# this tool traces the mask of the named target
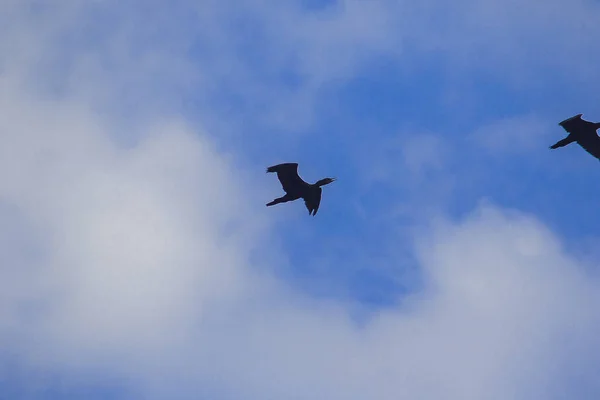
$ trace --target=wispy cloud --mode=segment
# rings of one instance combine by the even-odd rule
[[[546,150],[556,135],[552,135],[553,131],[558,131],[557,127],[557,123],[551,123],[547,120],[534,115],[527,115],[525,116],[516,116],[494,122],[486,126],[479,127],[476,131],[471,134],[471,139],[484,150],[488,153],[494,155],[523,155],[536,150]]]

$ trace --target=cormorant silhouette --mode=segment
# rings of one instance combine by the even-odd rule
[[[584,114],[579,114],[577,115],[566,119],[559,123],[560,126],[569,133],[567,137],[550,146],[550,149],[554,149],[565,146],[571,143],[575,142],[581,146],[587,152],[600,160],[600,138],[595,131],[600,128],[600,123],[595,123],[584,120],[580,117]]]
[[[281,163],[267,168],[267,173],[276,172],[279,180],[286,194],[266,204],[266,206],[272,206],[277,204],[296,200],[300,198],[304,200],[306,208],[308,209],[310,215],[316,215],[318,209],[320,204],[322,191],[321,187],[333,182],[337,178],[325,178],[320,180],[313,184],[309,184],[300,178],[297,171],[298,163]]]

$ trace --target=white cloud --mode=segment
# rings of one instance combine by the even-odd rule
[[[377,55],[396,62],[399,73],[411,80],[411,73],[420,69],[423,61],[435,60],[441,69],[464,84],[471,81],[474,74],[512,85],[516,92],[546,89],[549,77],[575,91],[590,94],[597,79],[596,66],[600,60],[593,48],[600,29],[595,22],[600,12],[593,3],[583,1],[569,2],[564,0],[515,2],[465,0],[445,5],[438,1],[416,2],[412,1],[376,0],[367,3],[355,0],[338,1],[319,11],[304,9],[297,3],[260,0],[175,2],[167,13],[157,3],[143,12],[133,3],[110,1],[75,7],[84,18],[74,18],[72,13],[59,13],[62,35],[47,35],[46,30],[55,25],[40,17],[36,19],[38,33],[59,39],[80,51],[68,72],[68,88],[110,101],[116,90],[130,113],[141,111],[135,106],[140,101],[148,102],[146,110],[174,109],[184,96],[193,98],[203,119],[222,126],[224,113],[228,123],[243,126],[247,118],[262,124],[274,124],[283,131],[303,131],[311,122],[324,89],[343,83],[366,67]],[[30,41],[7,41],[9,50],[46,49],[45,62],[72,55],[63,48],[61,52],[42,46],[32,47]],[[234,118],[229,114],[230,104],[222,104],[225,94],[240,108]],[[163,96],[152,97],[155,88],[161,88]],[[137,74],[135,67],[143,67],[148,73]]]
[[[599,282],[561,248],[559,240],[536,220],[486,207],[465,221],[443,223],[426,229],[417,242],[426,287],[391,309],[375,312],[364,326],[351,320],[349,304],[306,298],[269,274],[269,266],[248,261],[257,250],[265,253],[260,260],[283,256],[268,246],[271,232],[257,175],[240,172],[228,156],[218,152],[207,133],[196,130],[180,118],[142,113],[134,123],[100,109],[91,96],[100,91],[118,107],[127,72],[110,87],[98,88],[89,80],[85,91],[67,90],[61,96],[49,95],[22,73],[36,61],[35,49],[53,45],[32,33],[28,24],[15,24],[10,32],[12,39],[33,44],[15,59],[4,56],[0,86],[0,215],[5,222],[0,227],[0,249],[0,349],[15,353],[22,368],[49,370],[77,380],[99,373],[117,377],[146,398],[197,398],[199,393],[211,398],[383,399],[412,398],[437,399],[547,399],[560,392],[579,398],[568,378],[576,374],[581,381],[595,386],[594,373],[600,361],[596,331],[600,327]],[[154,69],[142,63],[137,71],[120,52],[115,57],[139,74],[140,82],[152,81]],[[116,139],[126,129],[133,129],[138,139],[126,147]],[[157,53],[161,72],[170,70],[172,64]],[[420,157],[412,161],[417,169],[424,165]],[[111,85],[110,80],[100,79],[100,86]],[[144,90],[132,94],[143,100]]]
[[[378,54],[398,59],[399,71],[410,71],[419,66],[421,61],[434,55],[443,56],[439,60],[448,69],[470,72],[483,72],[526,88],[537,86],[540,74],[549,72],[568,79],[571,84],[583,87],[596,79],[595,70],[599,58],[592,50],[600,29],[594,22],[600,12],[596,4],[583,1],[569,2],[562,0],[547,2],[535,0],[525,2],[515,1],[509,2],[493,0],[479,1],[468,0],[446,4],[434,0],[422,2],[387,0],[377,0],[367,3],[355,0],[340,0],[319,11],[299,9],[297,5],[272,1],[247,0],[232,7],[224,1],[217,7],[218,13],[209,11],[215,4],[201,8],[202,14],[210,17],[214,22],[207,25],[213,35],[219,38],[218,46],[230,49],[244,37],[242,32],[218,21],[242,17],[253,22],[253,31],[261,41],[261,62],[256,65],[233,63],[233,67],[259,67],[275,73],[281,68],[298,72],[307,80],[302,87],[317,90],[320,85],[350,77]],[[236,58],[239,54],[225,52],[218,55]]]

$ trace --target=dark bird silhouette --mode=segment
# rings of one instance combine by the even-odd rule
[[[567,137],[550,146],[550,149],[554,149],[565,146],[571,143],[575,142],[581,146],[587,152],[600,160],[600,138],[596,132],[600,127],[600,123],[595,123],[584,120],[580,117],[584,114],[579,114],[577,115],[566,119],[559,123],[560,126],[569,133]]]
[[[300,198],[304,200],[305,205],[309,212],[309,215],[316,215],[320,204],[322,191],[321,187],[333,182],[337,178],[325,178],[320,180],[313,184],[309,184],[300,178],[297,171],[298,163],[284,163],[276,165],[267,168],[267,173],[276,172],[279,180],[286,194],[266,204],[266,206],[272,206],[277,204],[296,200]]]

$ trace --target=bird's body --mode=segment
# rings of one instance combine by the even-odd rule
[[[302,198],[310,215],[316,215],[320,205],[322,191],[321,186],[334,182],[336,178],[325,178],[320,180],[313,184],[309,184],[300,178],[297,171],[298,163],[284,163],[276,165],[267,168],[267,173],[276,172],[283,189],[287,193],[282,197],[278,198],[265,205],[270,206],[285,202],[294,201]]]
[[[559,125],[569,133],[567,137],[554,144],[549,148],[554,149],[565,146],[571,143],[575,142],[581,146],[587,152],[600,160],[600,138],[596,132],[600,127],[600,123],[595,123],[584,120],[580,117],[584,114],[579,114],[560,122]]]

